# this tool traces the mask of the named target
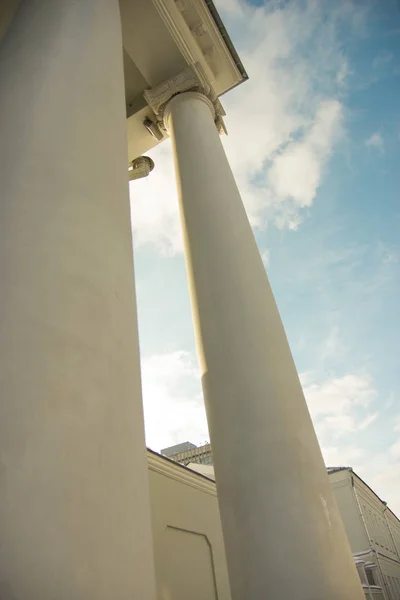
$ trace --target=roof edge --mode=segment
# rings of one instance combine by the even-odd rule
[[[386,508],[386,509],[392,513],[392,514],[400,524],[400,519],[388,505],[388,503],[379,496],[354,470],[352,467],[326,467],[328,474],[332,474],[338,472],[346,470],[351,472],[353,476],[356,476],[358,480],[360,480],[372,493]]]
[[[205,3],[214,21],[235,64],[242,78],[242,81],[233,86],[224,92],[224,94],[234,88],[241,83],[249,79],[249,77],[229,35],[225,27],[213,0],[204,0]]]
[[[177,462],[170,458],[148,447],[145,449],[151,454],[158,457],[176,467],[185,471],[188,471],[193,474],[197,475],[206,481],[210,481],[215,484],[215,480],[214,480],[199,472],[191,469],[181,463]]]

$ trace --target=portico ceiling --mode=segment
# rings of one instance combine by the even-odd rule
[[[160,142],[150,134],[143,124],[145,118],[155,121],[155,115],[144,99],[143,94],[144,90],[158,85],[164,81],[177,75],[189,65],[200,63],[202,70],[218,96],[219,96],[248,78],[223,26],[212,0],[120,0],[123,33],[125,80],[129,156],[131,160]]]
[[[122,26],[125,85],[125,94],[127,114],[128,148],[129,161],[147,151],[160,142],[143,125],[144,119],[156,120],[153,112],[144,99],[143,92],[177,75],[189,65],[200,64],[204,74],[218,96],[247,79],[246,73],[225,30],[212,0],[120,0]],[[18,7],[20,0],[3,0],[0,4],[0,42],[7,29]]]

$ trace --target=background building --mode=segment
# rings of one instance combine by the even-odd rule
[[[351,468],[347,467],[328,468],[329,476],[345,527],[353,554],[358,559],[357,566],[363,582],[382,587],[385,597],[389,600],[400,600],[400,521],[387,505]],[[363,580],[363,570],[365,570],[365,579]]]
[[[161,450],[161,454],[177,462],[187,466],[191,463],[209,465],[213,465],[213,458],[211,444],[207,443],[198,447],[189,442],[186,442]]]
[[[381,588],[386,599],[391,600],[400,600],[400,522],[398,518],[367,484],[349,467],[328,467],[328,473],[345,527],[351,549],[356,560],[356,565],[363,585],[373,588],[375,595]],[[215,479],[212,457],[212,451],[210,443],[197,447],[189,442],[163,450],[162,453],[174,460],[207,477]]]
[[[175,460],[174,456],[179,456],[183,453],[185,452],[196,448],[195,444],[193,444],[189,442],[184,442],[179,444],[178,444],[161,450],[161,454],[165,456],[174,460]],[[179,462],[181,461],[176,461]]]
[[[174,599],[180,600],[189,597],[193,600],[230,599],[213,465],[191,462],[188,468],[176,461],[176,456],[187,455],[183,452],[173,454],[173,461],[148,450],[149,477],[155,546],[157,584]],[[370,600],[400,600],[400,522],[398,518],[364,481],[349,467],[328,468],[329,479],[333,489],[345,527],[365,596]],[[197,564],[196,575],[192,577],[192,564]],[[286,566],[290,574],[290,563]],[[207,446],[194,449],[199,450]]]

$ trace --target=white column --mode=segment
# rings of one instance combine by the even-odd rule
[[[233,600],[270,598],[274,600],[360,600],[364,597],[290,351],[273,295],[237,188],[214,123],[212,103],[199,93],[187,92],[173,97],[166,106],[164,120],[172,137],[195,331],[216,473],[216,478]]]
[[[142,409],[128,189],[127,156],[120,20],[118,0],[24,0],[0,48],[0,353],[0,600],[155,600],[147,469]]]

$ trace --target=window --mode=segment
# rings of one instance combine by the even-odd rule
[[[400,579],[396,577],[395,579],[394,577],[394,586],[396,591],[399,595],[400,598]]]
[[[391,593],[393,594],[393,598],[395,598],[395,600],[397,595],[396,588],[396,578],[388,576],[389,585]]]
[[[375,586],[377,585],[375,581],[374,574],[371,568],[365,568],[365,572],[367,577],[368,582],[370,586]]]

